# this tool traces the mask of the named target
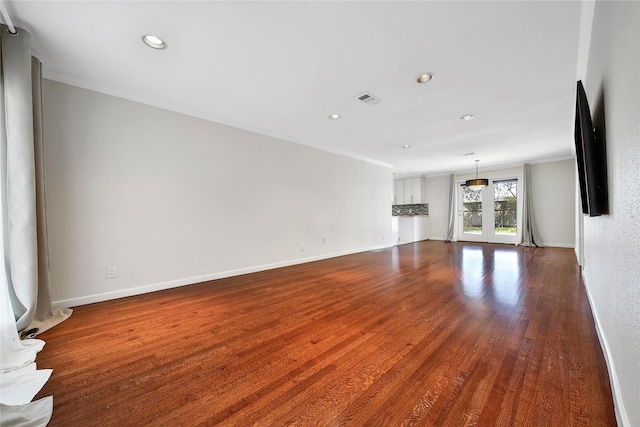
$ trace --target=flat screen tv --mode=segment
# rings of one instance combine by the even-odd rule
[[[575,144],[582,205],[582,212],[592,217],[609,213],[608,204],[608,195],[607,172],[606,149],[604,135],[598,128],[594,128],[587,98],[581,81],[577,81],[577,88],[575,124]]]

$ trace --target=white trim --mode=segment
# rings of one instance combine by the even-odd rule
[[[604,332],[601,328],[598,313],[594,304],[583,270],[581,275],[593,316],[597,334],[603,351],[608,371],[611,384],[614,404],[614,408],[619,427],[630,427],[631,425],[623,400],[621,399],[622,393],[617,373],[614,363],[614,359],[609,346]]]
[[[548,247],[567,248],[574,248],[574,244],[558,243],[541,243],[542,247]],[[445,241],[446,239],[447,238],[441,237],[429,237],[428,241],[429,240]],[[521,246],[520,244],[504,243],[494,242],[492,243],[501,244],[511,244],[517,246]],[[460,240],[456,240],[457,243]]]
[[[158,283],[108,292],[61,300],[52,302],[53,306],[63,308],[89,304],[148,293],[163,290],[219,279],[289,266],[299,264],[327,259],[341,256],[393,247],[395,245],[382,245],[371,247],[333,253],[281,262],[225,271]]]
[[[426,238],[428,239],[423,239],[412,241],[399,241],[397,242],[393,245],[391,247],[404,245],[413,244],[425,241],[432,240],[434,240],[430,238]]]
[[[203,275],[183,279],[147,285],[115,291],[95,294],[79,297],[55,301],[51,302],[54,308],[68,308],[111,300],[164,290],[197,283],[207,281],[207,275]]]
[[[516,235],[503,235],[495,233],[494,202],[495,181],[508,180],[517,180],[517,195],[523,194],[523,166],[517,168],[498,170],[488,172],[482,176],[490,181],[489,185],[482,190],[482,234],[478,234],[464,233],[463,226],[463,202],[464,192],[460,191],[461,187],[467,179],[471,179],[478,175],[458,175],[456,188],[457,198],[456,200],[457,210],[456,228],[457,232],[457,241],[505,244],[511,244],[516,245],[521,241],[522,235],[522,231],[520,226],[518,226]],[[523,197],[517,197],[517,215],[518,225],[523,224]]]
[[[552,243],[542,242],[541,245],[543,247],[550,247],[565,248],[569,248],[574,249],[575,245],[570,243]]]

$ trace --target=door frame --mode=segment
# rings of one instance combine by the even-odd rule
[[[489,231],[485,225],[488,223],[487,213],[485,207],[487,204],[487,197],[488,192],[486,187],[481,190],[481,195],[482,213],[481,217],[482,227],[482,234],[466,233],[464,231],[464,203],[463,199],[464,189],[464,181],[457,184],[457,219],[458,241],[484,242],[488,242]]]
[[[456,208],[457,216],[456,220],[457,238],[460,241],[467,241],[512,244],[516,244],[521,241],[522,231],[522,210],[523,200],[522,195],[523,171],[522,167],[510,169],[484,172],[479,174],[479,177],[489,179],[489,185],[482,189],[482,199],[483,207],[482,212],[483,230],[482,234],[465,234],[463,224],[462,185],[469,179],[475,178],[475,174],[463,174],[457,176],[456,195]],[[494,188],[494,181],[510,180],[511,179],[517,179],[517,231],[515,236],[495,234],[495,224],[493,200]]]

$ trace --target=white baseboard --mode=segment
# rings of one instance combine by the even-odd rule
[[[54,301],[52,302],[53,308],[68,308],[100,302],[148,293],[188,285],[207,281],[208,275],[200,275],[187,278],[164,282],[152,284],[109,292],[93,294],[84,296]]]
[[[574,244],[560,243],[550,243],[544,242],[540,244],[543,246],[541,247],[549,247],[568,248],[574,248]],[[446,238],[434,237],[430,237],[429,240],[433,240],[444,241],[446,240]]]
[[[594,319],[597,334],[604,354],[612,389],[615,413],[619,427],[631,427],[628,415],[624,406],[624,403],[621,398],[622,393],[621,391],[620,384],[616,368],[615,370],[614,360],[604,332],[601,328],[598,313],[595,306],[583,271],[582,276],[583,282]]]
[[[552,247],[565,248],[569,248],[574,249],[574,244],[560,243],[550,243],[545,242],[541,243],[542,247]]]
[[[372,247],[338,252],[316,256],[291,260],[287,261],[213,273],[175,280],[119,290],[115,291],[96,294],[55,301],[52,303],[54,307],[59,308],[73,307],[83,305],[153,292],[163,290],[224,278],[294,265],[342,256],[393,247],[393,245],[381,245]]]

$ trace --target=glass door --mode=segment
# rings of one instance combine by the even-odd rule
[[[493,199],[493,217],[491,222],[493,225],[493,231],[489,239],[490,242],[506,243],[510,243],[514,244],[518,243],[517,237],[519,224],[518,223],[518,180],[513,179],[507,180],[496,180],[488,187],[492,187]]]
[[[514,179],[492,180],[489,185],[480,189],[467,188],[464,184],[460,188],[459,205],[458,215],[459,219],[458,230],[458,240],[469,241],[518,244],[518,235],[520,203],[518,199],[518,180]]]
[[[488,242],[488,231],[486,225],[484,209],[485,188],[479,189],[473,189],[462,184],[460,193],[461,193],[459,214],[461,221],[459,229],[460,233],[459,240]]]

